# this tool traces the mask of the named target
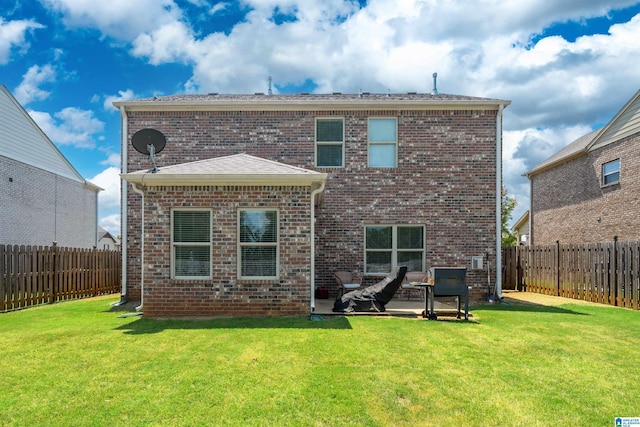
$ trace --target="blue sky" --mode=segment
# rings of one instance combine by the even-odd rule
[[[110,102],[159,95],[208,92],[231,93],[266,92],[268,75],[273,77],[274,93],[313,92],[431,92],[433,72],[438,72],[438,90],[443,93],[500,98],[513,101],[504,114],[504,184],[518,203],[513,220],[517,219],[529,206],[528,180],[520,175],[578,137],[605,124],[640,87],[640,73],[637,66],[640,51],[640,2],[631,0],[550,2],[546,0],[479,0],[475,1],[395,0],[254,0],[232,1],[198,0],[4,0],[0,9],[0,83],[6,85],[83,177],[106,189],[100,195],[99,224],[119,235],[120,116]]]

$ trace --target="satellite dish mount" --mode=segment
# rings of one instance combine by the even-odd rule
[[[153,166],[154,167],[147,172],[156,173],[158,170],[155,158],[155,155],[163,150],[166,144],[166,138],[160,131],[153,129],[143,129],[136,132],[132,137],[131,141],[133,146],[137,151],[150,157]]]

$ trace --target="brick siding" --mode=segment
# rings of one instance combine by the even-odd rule
[[[493,266],[495,261],[496,149],[496,110],[460,110],[452,111],[390,110],[386,111],[271,111],[267,112],[235,111],[127,111],[128,140],[139,129],[154,128],[166,134],[167,146],[156,158],[159,167],[233,154],[243,153],[329,174],[322,203],[316,210],[316,255],[315,286],[328,286],[332,298],[339,292],[331,273],[340,269],[364,272],[364,226],[384,224],[420,224],[426,228],[426,266],[470,266],[471,257],[489,254]],[[301,205],[308,207],[310,190],[284,187],[264,193],[253,188],[248,198],[246,190],[235,189],[196,191],[180,188],[149,193],[145,202],[147,224],[154,224],[147,234],[147,256],[152,259],[145,281],[145,316],[252,314],[259,315],[309,313],[309,241],[298,241],[294,247],[281,239],[281,258],[283,270],[279,282],[248,285],[236,282],[235,264],[236,248],[236,207],[255,204],[277,205],[285,215],[290,209],[284,200],[294,191]],[[168,208],[187,204],[208,206],[225,212],[226,231],[213,239],[229,246],[214,249],[224,251],[222,259],[214,258],[214,278],[211,282],[191,283],[169,280],[168,235],[169,229]],[[367,121],[368,117],[398,117],[398,168],[368,168],[367,163]],[[344,117],[345,139],[345,168],[316,168],[314,164],[315,117]],[[128,185],[128,228],[127,291],[129,298],[140,297],[140,197]],[[487,272],[468,270],[468,283],[475,288],[470,292],[475,299],[486,296]],[[128,172],[150,169],[149,159],[128,146]],[[297,218],[291,225],[292,235],[309,234],[309,215]],[[365,276],[365,285],[377,282],[381,275]],[[493,284],[496,269],[491,270]],[[295,253],[293,260],[285,259]]]
[[[9,244],[50,246],[55,240],[60,247],[92,248],[97,243],[97,192],[87,188],[84,184],[0,155],[0,202],[2,218],[2,225],[0,229],[0,244]]]
[[[640,175],[636,172],[640,167],[640,134],[636,134],[624,139],[597,149],[585,155],[531,177],[532,193],[532,243],[539,245],[555,244],[558,239],[561,243],[583,243],[611,241],[615,235],[621,240],[640,240],[640,220],[638,213],[640,206]],[[612,161],[620,158],[620,181],[616,184],[602,186],[602,164]]]

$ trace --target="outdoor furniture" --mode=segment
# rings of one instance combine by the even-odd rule
[[[393,297],[401,285],[406,273],[407,266],[400,266],[395,268],[392,272],[379,282],[373,285],[346,293],[337,299],[334,304],[333,311],[346,313],[357,312],[385,312],[385,306]]]
[[[425,310],[422,315],[430,320],[436,320],[437,316],[434,310],[434,297],[453,296],[457,297],[457,318],[461,318],[461,298],[464,297],[465,301],[465,320],[468,320],[469,289],[466,283],[466,268],[444,267],[434,267],[428,270],[427,283],[419,284],[427,288],[427,296],[425,300]]]
[[[402,284],[402,289],[406,292],[407,296],[407,300],[409,300],[412,294],[417,291],[420,298],[423,299],[423,292],[424,288],[416,285],[426,282],[427,275],[425,272],[417,271],[406,272],[405,278]]]
[[[347,292],[360,288],[360,284],[354,277],[352,273],[348,271],[334,271],[334,277],[341,291],[340,295],[342,295]]]

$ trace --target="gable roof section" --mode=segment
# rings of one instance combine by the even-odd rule
[[[435,109],[458,110],[466,109],[485,110],[497,110],[501,104],[506,107],[511,102],[505,100],[445,94],[420,94],[416,93],[398,94],[375,94],[364,92],[358,94],[344,94],[340,93],[326,94],[276,94],[272,95],[256,94],[251,95],[231,94],[195,94],[175,95],[117,102],[112,103],[117,108],[122,107],[127,110],[134,111],[174,110],[183,111],[298,111],[412,109],[431,110]]]
[[[617,141],[634,134],[640,132],[640,89],[605,126],[599,129],[593,131],[575,140],[553,155],[536,166],[530,171],[524,174],[529,177],[586,154],[591,151]]]
[[[4,85],[0,85],[0,155],[76,181],[94,186],[85,181],[82,177],[40,128]]]
[[[147,170],[121,174],[122,180],[146,186],[230,185],[237,185],[242,186],[257,185],[261,186],[270,185],[319,185],[326,180],[327,174],[313,171],[257,157],[243,153],[234,155],[203,160],[159,168],[155,173]]]

